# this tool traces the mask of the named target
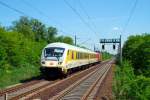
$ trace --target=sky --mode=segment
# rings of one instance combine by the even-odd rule
[[[73,39],[76,34],[77,38],[77,45],[81,45],[93,50],[94,44],[98,49],[102,49],[100,45],[99,40],[103,38],[119,38],[120,34],[122,37],[122,45],[129,35],[133,35],[145,33],[145,32],[150,33],[150,0],[137,0],[137,2],[135,7],[134,8],[135,2],[136,0],[0,0],[0,2],[2,2],[24,13],[25,14],[21,14],[10,9],[0,4],[0,25],[4,26],[8,26],[12,25],[12,22],[19,19],[21,15],[22,16],[27,16],[31,18],[35,18],[40,20],[42,22],[47,26],[53,26],[57,28],[58,30],[59,35],[71,36]],[[106,50],[112,53],[114,53],[118,50],[112,50],[112,45],[108,44],[110,45],[106,46]],[[72,6],[71,7],[66,4],[70,3],[68,4]]]

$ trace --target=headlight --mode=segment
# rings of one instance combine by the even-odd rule
[[[63,62],[58,62],[59,65],[63,64],[61,63]]]
[[[45,64],[45,61],[40,62],[43,64]]]

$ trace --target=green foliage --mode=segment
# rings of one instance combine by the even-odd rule
[[[55,42],[61,42],[69,44],[72,44],[73,46],[73,39],[71,37],[65,36],[58,36],[57,38],[56,36]]]
[[[24,66],[25,61],[26,62],[34,64],[37,64],[39,63],[39,58],[40,52],[44,46],[45,45],[39,46],[41,44],[43,44],[43,42],[35,42],[30,39],[27,38],[21,34],[16,32],[13,32],[1,31],[0,38],[1,43],[0,47],[1,51],[0,54],[0,58],[3,60],[0,60],[0,64],[3,64],[0,68],[4,66],[3,65],[7,63],[12,66],[15,67],[20,67]],[[35,61],[38,61],[38,62],[35,63]],[[37,45],[35,44],[39,44]]]
[[[110,59],[112,56],[113,55],[107,52],[102,52],[102,59],[105,60]]]
[[[57,29],[52,27],[48,27],[47,30],[47,42],[50,43],[54,42],[56,38],[57,33]]]
[[[63,42],[66,43],[73,44],[73,39],[70,37],[66,36],[63,38]]]
[[[22,34],[26,37],[34,39],[32,38],[34,38],[34,34],[31,27],[31,23],[29,18],[24,16],[22,16],[18,21],[14,21],[13,24],[14,25],[9,28],[12,30],[18,32]]]
[[[69,44],[73,44],[73,42],[72,38],[64,36],[57,36],[57,29],[53,27],[48,27],[48,28],[41,22],[39,20],[26,17],[21,17],[18,21],[14,21],[12,26],[7,30],[3,27],[0,26],[0,87],[3,87],[12,84],[20,82],[20,80],[22,80],[33,77],[34,76],[39,75],[40,58],[43,47],[47,45],[47,43],[50,43],[58,41],[59,42],[64,42]]]
[[[116,67],[115,78],[114,87],[114,91],[116,99],[121,100],[150,100],[150,34],[144,34],[142,35],[130,36],[123,46],[123,58],[128,60],[131,62],[129,63],[128,61],[124,61],[122,65]]]
[[[19,83],[24,80],[26,79],[30,79],[30,78],[35,76],[35,77],[39,75],[39,73],[40,73],[38,68],[40,67],[36,67],[32,65],[26,63],[26,65],[25,65],[26,67],[21,67],[16,69],[16,68],[10,70],[10,69],[5,70],[1,69],[0,70],[0,77],[1,75],[0,80],[0,86],[1,88],[5,88],[7,86]]]
[[[150,76],[150,34],[144,34],[142,35],[130,36],[123,47],[123,56],[124,58],[129,60],[131,61],[134,68],[134,71],[137,75],[142,74],[148,76]]]
[[[132,70],[134,70],[130,63],[128,61],[124,61],[122,65],[123,66],[116,66],[115,77],[113,89],[114,95],[115,95],[115,99],[120,100],[149,100],[150,98],[150,78],[145,78],[147,77],[140,75],[142,76],[138,76],[134,75],[134,71]]]

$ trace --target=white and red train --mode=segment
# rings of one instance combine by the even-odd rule
[[[63,73],[64,74],[66,74],[72,70],[75,69],[84,67],[86,65],[98,63],[102,60],[101,58],[101,54],[96,52],[90,51],[92,50],[85,49],[75,46],[63,43],[55,42],[57,43],[52,43],[47,45],[42,51],[41,60],[41,72],[48,75],[51,72],[59,71]]]

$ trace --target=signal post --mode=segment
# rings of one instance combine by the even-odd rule
[[[118,52],[120,60],[120,64],[122,64],[122,54],[121,41],[121,36],[120,34],[120,38],[108,39],[100,39],[100,43],[102,44],[102,48],[104,51],[105,47],[105,44],[112,43],[113,45],[113,49],[117,48],[115,46],[116,43],[119,43],[119,47],[118,50],[119,54]]]

